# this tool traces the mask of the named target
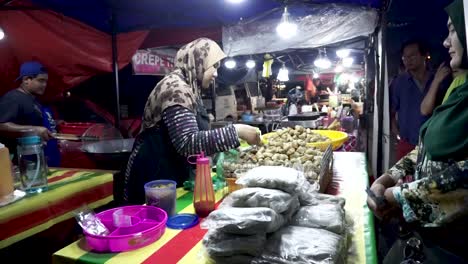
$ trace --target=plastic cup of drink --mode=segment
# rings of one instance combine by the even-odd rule
[[[176,205],[176,188],[177,182],[170,180],[157,180],[146,183],[144,186],[146,198],[146,205],[158,207],[162,209],[167,213],[168,217],[175,215]]]

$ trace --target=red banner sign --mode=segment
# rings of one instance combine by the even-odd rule
[[[177,51],[172,49],[160,49],[156,49],[138,50],[132,59],[133,70],[135,75],[164,75],[172,71],[174,67],[174,59]]]

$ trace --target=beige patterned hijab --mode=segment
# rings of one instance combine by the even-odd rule
[[[175,70],[163,78],[156,86],[151,93],[147,101],[144,112],[142,130],[154,127],[161,119],[163,111],[167,108],[175,105],[179,105],[187,108],[196,114],[197,105],[200,100],[199,96],[201,85],[205,72],[226,57],[226,56],[217,43],[207,38],[200,38],[182,47],[177,53],[175,63]]]

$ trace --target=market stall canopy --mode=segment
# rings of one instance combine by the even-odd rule
[[[143,0],[134,1],[116,0],[0,0],[0,26],[6,32],[6,37],[0,44],[0,60],[7,63],[0,65],[0,95],[11,89],[16,88],[18,84],[13,81],[18,75],[19,64],[28,60],[39,60],[49,69],[50,81],[45,96],[50,98],[59,95],[64,91],[99,73],[110,72],[112,68],[111,38],[109,33],[115,31],[118,35],[119,68],[128,64],[134,52],[140,47],[152,47],[187,43],[196,37],[207,36],[221,41],[221,26],[229,24],[233,24],[239,21],[282,6],[282,1],[268,0],[246,0],[238,5],[229,4],[226,0],[179,0],[165,1]],[[380,8],[381,0],[323,0],[301,1],[307,3],[330,3],[335,2],[353,5]],[[147,31],[134,31],[152,29],[154,33],[143,44]],[[114,28],[112,21],[112,15],[114,15]]]
[[[115,28],[117,32],[126,32],[144,29],[190,27],[195,27],[220,26],[237,22],[242,18],[249,18],[269,10],[283,6],[282,1],[266,0],[247,0],[239,4],[232,4],[225,0],[178,0],[166,1],[144,0],[133,1],[123,0],[31,0],[34,4],[51,9],[55,11],[83,22],[105,32],[112,32],[112,27],[109,19],[113,11],[117,19]],[[295,2],[318,3],[340,3],[367,6],[377,8],[381,6],[381,0],[303,0],[299,1],[288,1],[291,3]]]
[[[112,64],[111,36],[94,28],[73,19],[48,10],[37,10],[11,11],[0,11],[0,25],[7,36],[0,43],[0,96],[11,89],[17,88],[20,83],[15,81],[19,74],[19,68],[21,63],[32,60],[40,61],[49,71],[49,81],[45,97],[49,100],[61,95],[62,92],[82,82],[99,73],[112,72]],[[136,31],[117,35],[117,43],[119,51],[118,60],[120,68],[128,64],[137,49],[145,39],[148,31]]]
[[[275,52],[287,49],[303,49],[320,47],[368,35],[374,32],[378,22],[378,13],[375,9],[364,7],[345,5],[321,5],[315,4],[311,5],[299,4],[290,6],[288,8],[291,14],[291,18],[297,25],[298,34],[290,39],[281,39],[276,32],[276,26],[279,22],[283,12],[283,8],[277,8],[247,21],[242,21],[235,25],[223,27],[223,47],[225,52],[230,56]]]

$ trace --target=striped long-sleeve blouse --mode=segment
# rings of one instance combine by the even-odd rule
[[[188,109],[182,106],[176,105],[163,110],[162,120],[168,129],[169,135],[173,145],[178,153],[183,156],[187,156],[201,153],[203,151],[207,156],[218,152],[222,152],[233,148],[237,148],[240,144],[235,126],[231,125],[221,128],[203,131],[199,130],[195,114]]]

